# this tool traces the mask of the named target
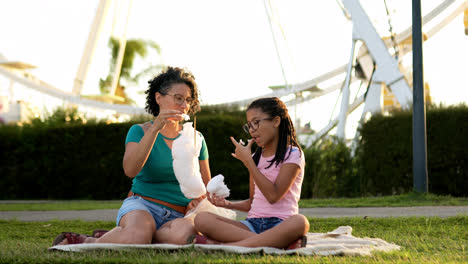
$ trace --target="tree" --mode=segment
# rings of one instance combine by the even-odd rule
[[[115,94],[109,96],[116,96],[121,99],[119,103],[129,104],[134,102],[125,94],[125,87],[120,81],[124,81],[126,85],[136,85],[141,78],[150,74],[157,70],[161,69],[164,65],[160,64],[154,64],[150,63],[150,65],[138,73],[132,76],[132,72],[135,60],[138,56],[145,60],[151,50],[156,51],[157,55],[160,55],[161,50],[159,45],[153,41],[140,39],[129,39],[126,43],[123,60],[120,72],[120,76],[117,84],[117,88]],[[113,75],[116,67],[120,44],[119,40],[113,37],[110,37],[108,45],[111,50],[111,56],[109,72],[105,79],[100,79],[99,83],[101,94],[108,95],[110,94]]]

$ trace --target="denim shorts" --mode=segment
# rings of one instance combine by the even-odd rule
[[[270,217],[268,218],[246,218],[245,220],[241,220],[240,222],[247,226],[250,230],[251,231],[258,234],[263,232],[274,227],[279,224],[284,220],[276,217]]]
[[[165,223],[178,218],[183,218],[184,214],[181,213],[174,210],[169,209],[165,207],[157,205],[154,203],[147,201],[141,197],[137,196],[132,196],[125,199],[123,203],[118,212],[116,220],[116,225],[118,226],[121,219],[124,215],[132,211],[137,210],[144,210],[151,214],[156,224],[157,229],[161,227]]]

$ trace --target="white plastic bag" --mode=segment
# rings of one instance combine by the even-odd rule
[[[200,202],[197,206],[186,213],[185,218],[193,221],[193,220],[198,213],[203,212],[210,212],[230,219],[235,220],[237,216],[235,211],[228,209],[220,207],[216,207],[205,198],[201,201]]]
[[[181,136],[174,140],[172,147],[173,167],[175,175],[180,185],[181,190],[185,197],[192,199],[197,198],[205,194],[206,194],[206,189],[201,176],[198,157],[202,146],[202,137],[196,132],[196,146],[194,140],[195,131],[192,126],[192,122],[188,122],[183,125],[183,130],[180,132]]]

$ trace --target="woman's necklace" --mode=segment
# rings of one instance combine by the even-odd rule
[[[178,138],[179,136],[180,138],[180,134],[173,138],[171,138],[167,137],[160,133],[160,134],[164,139],[169,140],[174,140]]]
[[[168,140],[172,140],[171,141],[176,139],[182,135],[180,134],[179,133],[176,137],[172,138],[164,136],[161,132],[159,133],[164,139]],[[150,122],[153,123],[153,121]]]

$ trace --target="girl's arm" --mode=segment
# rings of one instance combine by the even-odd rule
[[[246,146],[244,146],[236,141],[235,139],[231,138],[232,142],[236,146],[235,153],[231,154],[236,158],[242,161],[249,171],[249,173],[257,186],[266,198],[271,204],[275,203],[281,199],[287,192],[294,182],[300,171],[300,167],[296,164],[290,163],[284,164],[281,168],[278,176],[275,182],[272,182],[265,177],[259,170],[253,160],[251,153],[251,146],[253,142],[251,139]]]
[[[234,202],[229,201],[224,198],[219,197],[213,194],[208,194],[209,200],[212,204],[219,207],[223,207],[228,209],[239,210],[237,211],[247,212],[250,210],[252,202],[252,198],[250,198],[246,200]]]
[[[208,198],[210,202],[216,206],[222,207],[226,208],[240,211],[247,212],[251,209],[251,205],[253,200],[254,190],[254,185],[252,177],[252,175],[250,175],[249,180],[249,199],[241,201],[233,202],[227,200],[223,198],[217,196],[213,194],[208,194]]]
[[[300,172],[300,168],[297,164],[291,163],[284,164],[281,168],[275,182],[272,182],[265,177],[258,169],[252,159],[246,166],[253,177],[254,181],[257,186],[263,194],[270,204],[276,203],[278,201],[285,195],[292,185]]]

